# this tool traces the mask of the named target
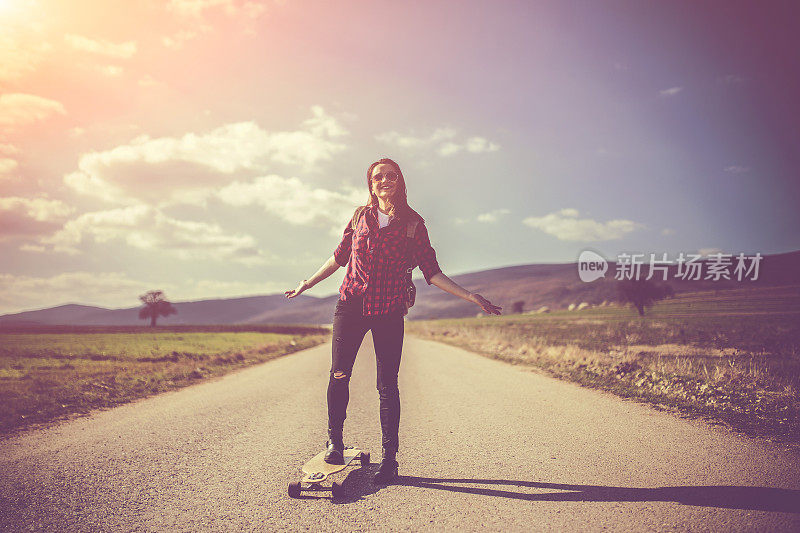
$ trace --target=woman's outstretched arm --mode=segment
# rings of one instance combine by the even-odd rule
[[[447,292],[480,306],[485,313],[500,315],[502,308],[493,304],[479,294],[468,291],[453,281],[442,272],[437,260],[435,251],[431,245],[427,230],[423,222],[417,228],[415,235],[415,248],[417,261],[427,283],[434,285]]]
[[[481,307],[486,313],[500,315],[502,308],[493,304],[488,300],[479,294],[470,292],[459,285],[452,280],[443,273],[439,271],[430,278],[431,284],[435,285],[441,289],[465,300],[475,303]]]
[[[347,225],[344,229],[342,238],[333,255],[320,268],[317,272],[308,279],[301,282],[297,289],[285,291],[286,298],[293,298],[317,284],[325,279],[335,272],[339,267],[347,265],[351,252],[352,238],[353,230],[352,225],[349,221]]]
[[[340,266],[336,261],[334,256],[331,256],[319,269],[316,273],[309,278],[301,282],[297,288],[293,290],[285,291],[286,298],[293,298],[317,284],[325,279],[335,272]]]

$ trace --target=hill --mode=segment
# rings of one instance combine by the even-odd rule
[[[523,301],[523,311],[534,310],[542,306],[558,309],[583,302],[595,305],[616,300],[615,275],[617,265],[611,261],[605,277],[589,283],[579,280],[576,263],[518,265],[450,276],[453,280],[469,290],[479,293],[504,308],[504,313],[510,313],[513,302]],[[320,297],[305,294],[288,301],[281,293],[246,297],[172,303],[179,313],[159,319],[158,325],[263,324],[326,324],[332,322],[332,313],[338,294]],[[140,306],[121,309],[113,309],[75,304],[67,304],[49,308],[0,316],[0,327],[16,327],[28,325],[141,325],[145,323],[137,317]],[[676,278],[675,267],[670,267],[667,282],[676,293],[726,290],[730,289],[800,285],[800,251],[764,256],[757,280],[688,281]],[[475,305],[456,298],[434,286],[429,286],[421,277],[414,280],[418,290],[417,303],[409,312],[408,319],[455,318],[473,316],[480,311]]]
[[[616,281],[614,277],[617,267],[616,262],[609,262],[606,276],[590,283],[583,282],[578,278],[577,263],[519,265],[453,276],[455,281],[473,292],[477,292],[504,308],[504,313],[510,312],[514,301],[523,301],[523,311],[535,310],[544,305],[552,309],[565,309],[571,304],[584,302],[594,305],[614,301],[616,297]],[[669,267],[666,283],[670,285],[676,294],[688,292],[725,290],[729,289],[799,285],[800,281],[800,251],[765,256],[760,264],[758,280],[730,280],[683,280],[676,277],[677,267]],[[409,311],[409,319],[455,318],[473,316],[479,311],[475,305],[453,297],[434,286],[428,286],[424,279],[417,283],[419,303]],[[643,267],[642,274],[648,270]]]

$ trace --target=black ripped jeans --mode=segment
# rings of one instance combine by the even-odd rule
[[[329,429],[341,431],[346,417],[346,411],[349,400],[349,382],[356,356],[366,332],[371,330],[376,357],[377,375],[377,386],[380,403],[380,418],[382,433],[382,444],[385,449],[397,451],[400,410],[398,379],[404,333],[404,319],[400,313],[375,316],[362,316],[362,297],[357,297],[345,302],[340,299],[337,303],[333,323],[332,363],[327,393]]]

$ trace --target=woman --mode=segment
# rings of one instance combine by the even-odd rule
[[[349,396],[349,380],[357,352],[367,331],[371,329],[377,362],[377,387],[379,392],[383,455],[374,483],[387,483],[396,478],[400,407],[398,376],[404,331],[405,299],[405,277],[409,259],[412,265],[419,265],[427,283],[480,306],[486,313],[499,315],[501,307],[494,305],[480,295],[469,292],[451,280],[441,272],[422,217],[408,206],[405,182],[397,162],[384,158],[370,165],[367,172],[369,199],[365,209],[356,210],[358,217],[347,224],[341,241],[331,258],[310,278],[301,282],[297,289],[285,291],[286,298],[293,298],[325,279],[342,266],[347,268],[334,315],[331,369],[327,394],[328,408],[328,449],[324,461],[334,464],[343,464],[343,428]],[[412,236],[407,223],[416,221]]]

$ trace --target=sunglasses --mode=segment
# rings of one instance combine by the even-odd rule
[[[395,172],[389,171],[383,174],[379,173],[372,176],[372,181],[377,183],[385,179],[390,182],[395,182],[399,179],[399,175]]]

